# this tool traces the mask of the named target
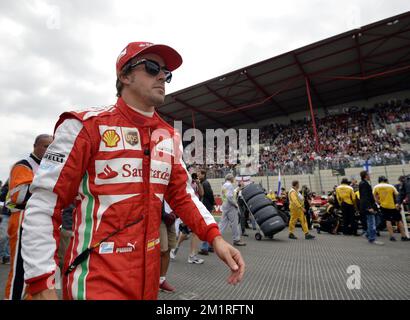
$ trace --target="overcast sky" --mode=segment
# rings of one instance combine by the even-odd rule
[[[11,164],[30,153],[35,136],[42,133],[52,134],[55,122],[64,110],[82,109],[86,107],[112,104],[115,100],[115,61],[121,50],[131,41],[146,41],[169,44],[180,52],[184,60],[183,66],[174,73],[173,81],[167,89],[169,93],[233,70],[343,32],[410,10],[410,0],[321,1],[317,0],[287,1],[238,0],[234,1],[192,1],[185,0],[171,1],[81,0],[59,1],[55,0],[45,1],[1,0],[0,5],[0,112],[1,137],[0,158],[0,180],[6,180]]]

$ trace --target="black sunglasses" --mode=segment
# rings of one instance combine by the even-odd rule
[[[153,76],[157,76],[160,72],[161,70],[164,72],[165,76],[165,82],[170,83],[172,78],[172,73],[166,67],[162,67],[155,61],[146,59],[142,59],[133,64],[130,65],[130,70],[138,66],[139,65],[144,64],[145,66],[145,71],[149,74]]]

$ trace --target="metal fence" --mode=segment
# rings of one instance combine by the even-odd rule
[[[329,165],[320,161],[315,161],[311,167],[303,168],[281,168],[281,185],[288,190],[291,186],[292,180],[298,180],[301,186],[306,185],[311,190],[319,194],[326,194],[333,189],[334,185],[339,185],[344,176],[350,180],[355,179],[360,181],[360,171],[365,170],[366,162],[354,163],[346,163],[343,165]],[[378,177],[382,175],[387,177],[390,184],[397,184],[399,176],[410,174],[410,164],[408,159],[385,159],[381,162],[368,162],[370,172],[373,185],[377,184]],[[259,173],[252,178],[255,182],[260,183],[268,190],[272,190],[277,191],[278,181],[278,170],[260,170]],[[239,175],[239,168],[221,168],[214,170],[208,170],[207,175],[208,179],[217,179],[215,183],[220,184],[220,179],[225,177],[226,174],[231,173],[235,175]]]

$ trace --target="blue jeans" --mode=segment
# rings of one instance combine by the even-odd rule
[[[6,215],[2,215],[2,220],[0,224],[0,258],[5,257],[10,257],[9,246],[8,228],[9,220],[10,216]]]
[[[207,241],[203,241],[201,246],[201,250],[208,251],[209,249],[209,245]]]
[[[369,242],[374,242],[376,239],[376,216],[372,214],[368,214],[367,217],[367,237]]]

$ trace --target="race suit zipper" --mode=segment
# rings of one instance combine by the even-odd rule
[[[148,133],[148,144],[144,145],[143,166],[144,183],[144,187],[146,194],[144,201],[144,208],[147,208],[146,217],[145,222],[144,220],[145,225],[144,240],[144,260],[143,264],[144,268],[144,272],[142,284],[142,297],[144,300],[145,288],[145,281],[147,274],[147,268],[146,264],[147,260],[147,236],[149,221],[150,196],[150,160],[151,148],[150,150],[151,142],[151,130],[148,126],[148,130],[144,129],[144,134]]]

